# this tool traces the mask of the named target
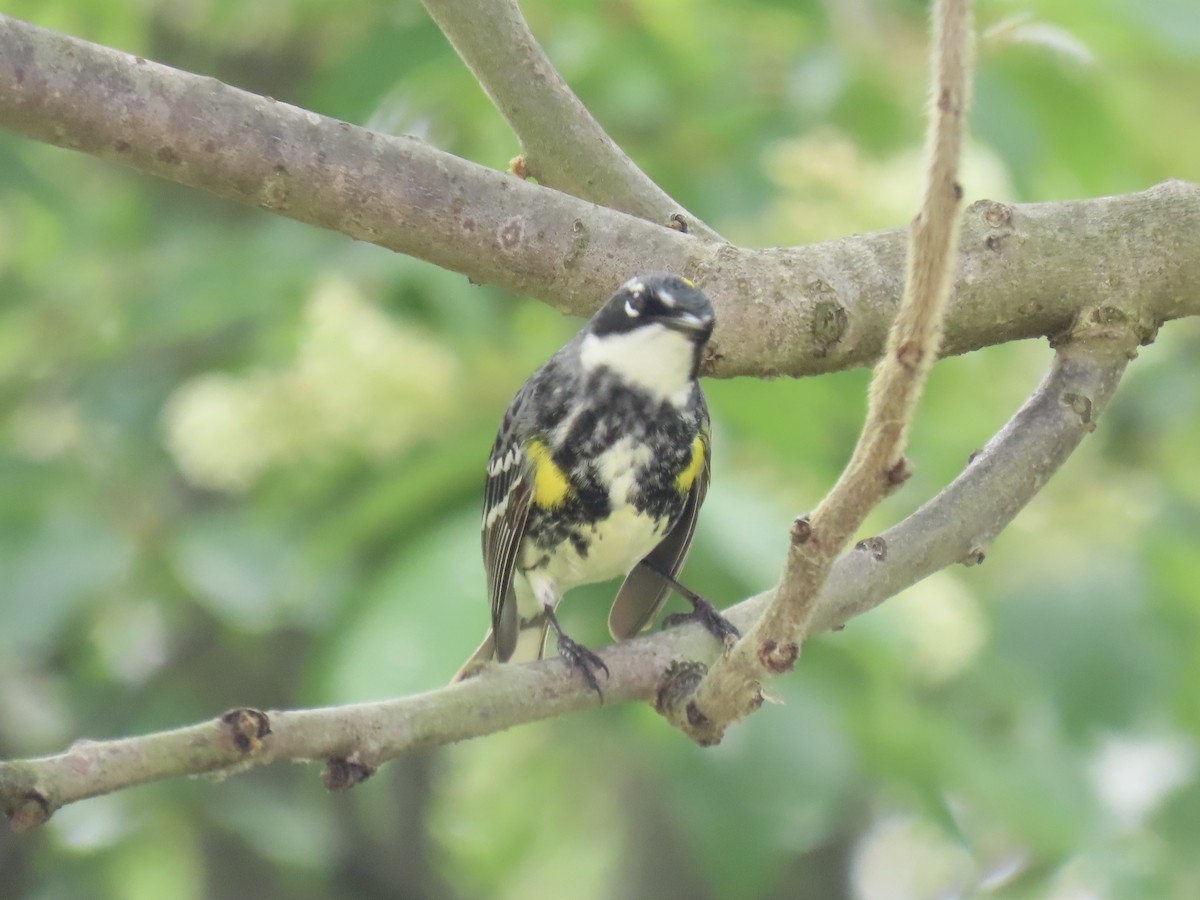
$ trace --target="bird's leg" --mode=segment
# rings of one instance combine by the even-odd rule
[[[610,676],[606,665],[598,655],[586,647],[570,638],[564,633],[558,622],[553,608],[547,605],[543,607],[547,619],[556,634],[557,648],[560,656],[570,667],[579,671],[587,683],[598,695],[603,703],[603,696],[596,673],[602,669],[606,678]]]
[[[664,617],[663,628],[672,627],[692,621],[698,622],[717,639],[723,642],[728,638],[741,638],[740,632],[729,620],[724,617],[710,601],[678,582],[675,578],[655,565],[643,560],[640,564],[661,577],[681,596],[691,604],[693,609],[691,613],[677,613]]]

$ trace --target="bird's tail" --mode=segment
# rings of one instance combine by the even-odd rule
[[[524,623],[517,631],[515,646],[508,658],[499,661],[516,663],[536,661],[543,657],[545,641],[549,623],[543,615]],[[493,632],[490,628],[482,643],[452,678],[451,683],[455,683],[474,676],[491,661],[496,658],[496,646]]]

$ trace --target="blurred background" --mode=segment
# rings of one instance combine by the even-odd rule
[[[0,894],[7,898],[703,898],[1200,897],[1200,466],[1200,327],[1172,322],[1132,367],[1101,427],[991,550],[983,567],[946,570],[837,633],[812,640],[796,672],[770,686],[779,699],[707,751],[694,747],[644,707],[606,708],[399,760],[344,796],[324,793],[316,766],[277,766],[222,781],[179,779],[69,806],[31,834],[0,833]],[[295,707],[387,698],[443,685],[484,634],[487,616],[477,537],[483,467],[500,414],[525,376],[579,326],[540,304],[391,253],[67,152],[0,135],[0,758],[57,753],[77,738],[108,739],[195,722],[234,706]],[[571,85],[622,146],[673,195],[735,242],[789,245],[907,223],[916,207],[927,65],[926,3],[907,0],[781,3],[776,0],[525,0],[531,26]],[[983,0],[966,199],[1053,200],[1135,191],[1170,177],[1200,180],[1200,12],[1190,0]],[[6,13],[393,134],[406,133],[499,169],[519,150],[505,125],[415,1],[8,0]],[[724,605],[775,582],[791,517],[811,508],[840,472],[860,425],[866,371],[813,379],[709,382],[716,443],[715,478],[684,580]],[[1041,341],[948,359],[936,367],[912,437],[916,476],[872,517],[867,534],[893,524],[944,485],[1036,386],[1052,355]],[[571,634],[602,645],[609,587],[575,592],[563,609]]]

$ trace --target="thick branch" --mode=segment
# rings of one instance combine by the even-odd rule
[[[423,0],[425,7],[517,135],[523,151],[525,170],[541,183],[586,200],[660,224],[682,214],[689,232],[716,240],[717,234],[685,210],[644,174],[600,126],[563,80],[531,33],[515,0]]]
[[[715,375],[806,375],[870,364],[879,357],[899,300],[905,250],[904,232],[886,231],[797,248],[750,250],[712,243],[463,161],[412,139],[388,137],[0,15],[0,126],[35,139],[127,164],[135,169],[396,250],[551,302],[566,313],[587,314],[626,276],[640,271],[675,270],[700,282],[717,306],[719,325],[707,371]],[[943,353],[954,354],[993,344],[1067,331],[1081,310],[1103,302],[1130,311],[1147,334],[1162,320],[1200,313],[1200,186],[1171,182],[1139,194],[1082,201],[1011,206],[982,200],[965,212],[957,284],[945,326]]]
[[[923,204],[913,224],[902,302],[871,384],[868,409],[862,432],[843,474],[811,516],[796,520],[780,585],[766,612],[751,631],[712,667],[689,700],[678,696],[671,720],[702,744],[718,743],[728,724],[758,708],[762,702],[761,686],[767,679],[793,668],[808,630],[818,596],[834,562],[873,508],[908,477],[904,454],[909,424],[940,345],[943,317],[957,255],[960,205],[963,192],[958,180],[963,124],[969,86],[971,23],[968,0],[940,0],[934,4],[934,73]]]
[[[594,706],[595,692],[557,660],[534,664],[497,666],[466,682],[412,697],[336,708],[267,713],[270,734],[263,733],[262,720],[247,712],[177,730],[117,741],[80,741],[63,755],[0,763],[0,806],[18,829],[37,826],[62,805],[147,782],[188,774],[237,770],[278,760],[330,759],[327,778],[337,787],[368,775],[378,764],[412,750],[443,744]],[[933,572],[959,561],[978,564],[990,542],[1037,492],[1091,430],[1110,399],[1136,343],[1131,331],[1087,324],[1078,338],[1061,347],[1050,373],[1029,401],[946,489],[902,523],[839,559],[824,587],[812,623],[813,632],[837,627]],[[688,626],[616,644],[600,652],[612,674],[605,684],[606,703],[665,698],[663,674],[675,659],[712,663],[721,650],[700,627]],[[761,615],[775,592],[769,591],[726,610],[726,615],[744,631]]]

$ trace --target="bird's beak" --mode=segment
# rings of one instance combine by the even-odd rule
[[[658,322],[668,328],[682,333],[690,337],[702,337],[706,339],[711,333],[715,322],[711,316],[698,316],[684,312],[674,312],[673,314],[659,318]]]

